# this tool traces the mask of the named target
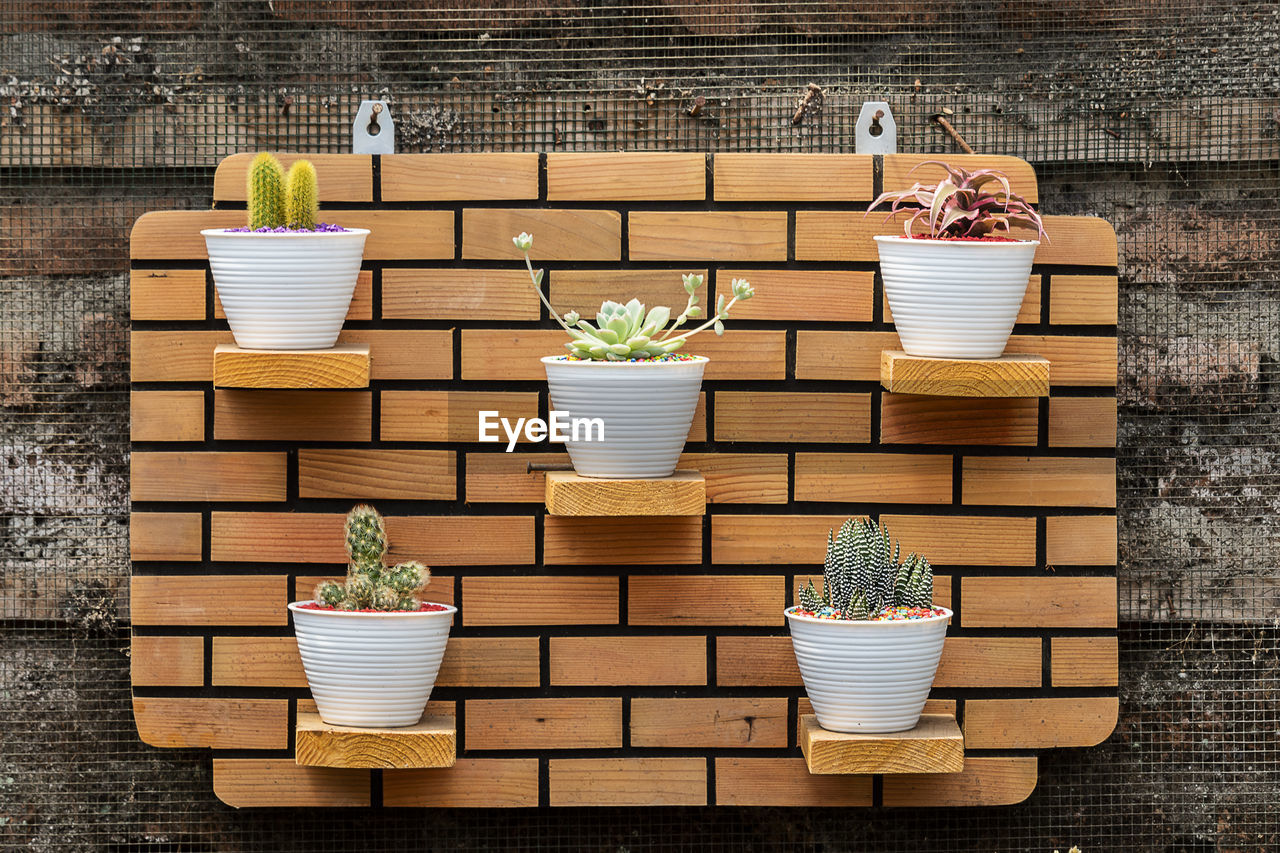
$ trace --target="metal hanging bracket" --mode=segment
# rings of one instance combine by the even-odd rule
[[[859,154],[897,154],[897,131],[896,122],[887,102],[868,101],[863,104],[855,125],[855,151]]]
[[[361,104],[353,123],[352,136],[352,152],[358,154],[395,154],[395,125],[390,112],[389,102],[381,100],[364,100]]]

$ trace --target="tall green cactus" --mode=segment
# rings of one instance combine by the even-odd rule
[[[430,570],[417,561],[407,561],[389,568],[384,564],[387,542],[383,518],[372,506],[358,505],[349,512],[344,529],[346,548],[350,561],[348,575],[344,583],[325,581],[316,587],[313,597],[318,604],[340,610],[413,611],[419,609],[421,603],[416,594],[430,581]]]
[[[836,535],[829,532],[823,591],[819,594],[811,581],[799,592],[799,604],[805,610],[816,611],[828,606],[839,612],[839,619],[867,620],[892,607],[932,607],[933,571],[927,559],[913,553],[899,564],[900,544],[892,542],[886,527],[863,519],[848,519]]]
[[[290,228],[315,230],[319,206],[317,177],[315,168],[308,160],[298,160],[292,164],[287,175],[287,223]]]
[[[262,152],[255,157],[250,166],[247,177],[248,225],[251,230],[280,227],[286,224],[286,175],[280,162],[270,153]]]

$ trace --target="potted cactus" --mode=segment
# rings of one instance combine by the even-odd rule
[[[887,200],[893,202],[887,219],[904,210],[914,211],[904,222],[904,236],[875,235],[884,288],[903,349],[910,355],[955,358],[993,358],[1002,355],[1024,298],[1038,241],[1014,238],[1011,228],[1021,225],[1047,240],[1041,217],[1026,200],[1012,192],[1006,175],[994,170],[967,171],[936,161],[927,161],[915,167],[940,166],[947,174],[934,186],[916,183],[907,190],[885,192],[873,202],[868,212]],[[916,234],[915,227],[923,223],[927,230]]]
[[[822,590],[816,590],[811,580],[799,591],[798,605],[785,610],[802,678],[819,724],[829,731],[875,733],[909,730],[916,725],[929,694],[953,611],[932,605],[933,574],[928,560],[913,553],[899,563],[900,550],[884,526],[861,519],[848,519],[834,537],[829,531]]]
[[[315,167],[306,159],[294,162],[287,174],[276,157],[264,152],[254,157],[247,176],[248,213],[246,226],[202,230],[217,291],[237,345],[254,349],[327,349],[335,344],[350,304],[369,231],[318,222],[318,187]]]
[[[346,550],[349,556],[349,573],[344,583],[329,581],[319,584],[312,599],[289,603],[303,667],[321,719],[330,724],[381,728],[406,726],[418,723],[432,690],[445,649],[455,607],[422,601],[417,595],[430,579],[429,568],[412,560],[388,568],[383,561],[388,542],[382,517],[372,507],[361,505],[350,510],[345,523]]]
[[[755,295],[748,281],[733,278],[729,301],[721,293],[714,314],[689,331],[678,331],[687,321],[704,316],[697,290],[703,285],[703,275],[683,275],[686,305],[676,317],[666,305],[647,308],[635,298],[624,304],[605,300],[597,314],[595,326],[573,310],[561,315],[554,309],[540,287],[544,270],[534,271],[530,257],[533,236],[524,232],[512,239],[524,255],[532,286],[554,319],[568,335],[567,354],[542,357],[548,381],[551,407],[568,417],[600,423],[600,430],[574,430],[565,443],[576,472],[583,477],[653,479],[672,475],[691,426],[707,358],[678,352],[691,337],[709,328],[721,335],[732,306]]]

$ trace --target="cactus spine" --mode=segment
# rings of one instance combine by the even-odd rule
[[[286,175],[280,162],[270,153],[263,152],[258,154],[251,163],[247,177],[248,225],[250,229],[275,228],[286,224]]]
[[[318,188],[316,170],[309,161],[300,160],[293,163],[287,174],[287,222],[290,227],[299,229],[314,230],[317,224],[318,206]]]
[[[430,570],[417,561],[407,561],[388,568],[384,562],[387,540],[382,516],[372,506],[358,505],[347,516],[344,532],[347,552],[350,558],[348,575],[344,583],[325,581],[316,587],[313,597],[317,603],[340,610],[415,611],[422,604],[416,594],[430,581]]]

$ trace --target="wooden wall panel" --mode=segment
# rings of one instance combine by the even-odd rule
[[[1042,354],[1052,363],[1049,398],[972,400],[891,394],[880,388],[880,351],[901,345],[876,283],[875,233],[897,233],[901,225],[862,215],[878,184],[898,185],[926,155],[855,155],[670,152],[512,152],[381,156],[320,155],[324,219],[372,229],[341,342],[368,344],[373,362],[367,391],[213,390],[212,347],[232,341],[210,277],[199,227],[241,224],[243,210],[155,212],[139,218],[131,238],[131,560],[132,673],[141,731],[151,742],[216,749],[214,792],[229,805],[455,807],[678,805],[801,806],[998,805],[1022,801],[1035,786],[1038,750],[1099,742],[1112,728],[1117,689],[1115,464],[1117,270],[1114,231],[1099,219],[1047,216],[1053,240],[1039,248],[1009,352]],[[480,441],[479,411],[530,419],[547,408],[542,356],[563,351],[510,238],[522,230],[535,233],[534,260],[554,309],[592,315],[604,299],[682,306],[681,273],[704,275],[704,309],[738,277],[752,281],[757,297],[735,306],[726,335],[702,334],[689,349],[711,358],[680,468],[704,475],[709,505],[706,517],[563,518],[545,514],[543,465],[568,462],[562,446]],[[820,572],[827,532],[856,512],[884,521],[897,539],[935,564],[934,601],[957,610],[927,709],[962,716],[969,738],[965,770],[955,775],[811,777],[797,748],[795,720],[809,712],[782,610]],[[392,560],[419,559],[435,568],[426,598],[460,607],[429,710],[459,720],[461,752],[453,769],[369,772],[297,767],[289,750],[291,712],[313,710],[284,603],[343,573],[342,514],[356,502],[374,502],[387,516]],[[947,156],[960,165],[1003,168],[1023,194],[1037,195],[1035,171],[1015,157]],[[227,159],[214,179],[217,199],[240,204],[247,155]]]

